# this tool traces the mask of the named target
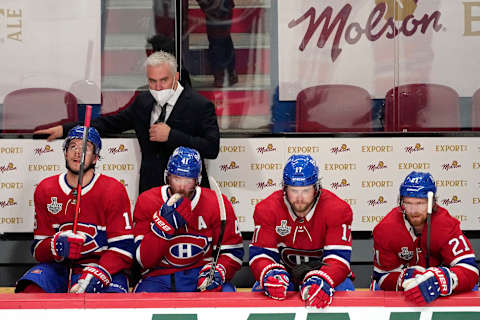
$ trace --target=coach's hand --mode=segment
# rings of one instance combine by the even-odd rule
[[[60,124],[59,126],[55,126],[47,129],[43,129],[34,131],[33,134],[36,135],[44,134],[48,135],[47,140],[47,141],[51,141],[57,138],[61,138],[63,135],[63,128]]]

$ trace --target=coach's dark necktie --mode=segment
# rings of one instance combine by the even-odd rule
[[[162,106],[161,107],[161,111],[160,115],[155,123],[163,123],[165,121],[166,115],[166,110],[168,103],[166,103]]]

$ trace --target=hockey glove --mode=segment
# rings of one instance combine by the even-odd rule
[[[59,262],[64,260],[65,258],[70,259],[79,259],[81,255],[81,249],[86,239],[84,234],[78,233],[74,233],[70,230],[66,231],[62,231],[58,232],[52,237],[51,242],[51,251],[55,261]]]
[[[99,265],[93,264],[84,268],[80,277],[77,283],[71,288],[70,293],[96,293],[101,292],[110,285],[112,280],[111,276],[108,271]]]
[[[265,294],[270,297],[277,300],[282,300],[286,298],[287,289],[289,285],[290,281],[290,276],[283,265],[279,264],[271,264],[263,269],[260,279],[262,280],[261,284],[265,291]]]
[[[403,290],[403,286],[401,285],[405,282],[404,281],[415,277],[422,274],[427,270],[421,266],[410,266],[412,267],[404,268],[402,271],[399,276],[397,280],[397,284],[396,289],[397,291],[401,291]]]
[[[212,264],[210,263],[203,267],[200,271],[198,278],[197,287],[200,291],[221,291],[222,287],[225,282],[225,277],[226,271],[224,267],[220,264],[216,265],[213,277],[210,282],[209,278],[212,266]]]
[[[183,202],[183,198],[179,194],[175,194],[171,196],[167,202],[163,204],[160,210],[155,212],[153,215],[152,231],[159,236],[164,238],[168,238],[175,233],[175,231],[184,226],[186,222],[177,209],[181,204]]]
[[[300,288],[300,293],[302,298],[305,302],[307,306],[313,306],[319,308],[323,308],[331,304],[333,298],[334,290],[333,286],[333,282],[328,274],[322,271],[318,270],[314,270],[306,274],[304,281]]]
[[[405,297],[409,300],[418,304],[425,304],[433,301],[440,296],[449,296],[454,288],[453,282],[456,277],[448,268],[442,267],[431,267],[421,274],[411,279],[405,280],[402,285],[405,292]]]

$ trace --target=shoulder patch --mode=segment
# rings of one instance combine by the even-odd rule
[[[51,203],[47,204],[47,209],[50,213],[55,214],[56,214],[62,210],[62,203],[58,203],[57,201],[57,197],[51,197]]]
[[[287,226],[287,220],[281,220],[280,226],[276,226],[275,229],[278,235],[279,234],[280,236],[284,236],[288,235],[291,231],[291,227],[289,226]]]

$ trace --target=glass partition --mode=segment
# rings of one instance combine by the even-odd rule
[[[146,57],[155,50],[166,50],[176,54],[181,70],[181,82],[192,87],[215,104],[221,132],[264,133],[301,132],[352,132],[459,131],[480,129],[480,65],[476,56],[480,48],[480,6],[478,2],[450,1],[368,0],[355,1],[281,0],[122,0],[49,1],[55,9],[25,0],[8,0],[0,6],[0,62],[3,75],[0,86],[1,122],[2,132],[27,132],[65,122],[82,120],[85,104],[94,104],[94,116],[113,114],[129,106],[140,92],[148,90],[143,63]]]

